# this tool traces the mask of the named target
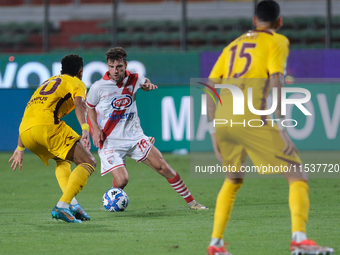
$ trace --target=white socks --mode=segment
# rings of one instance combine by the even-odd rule
[[[60,208],[67,208],[68,209],[69,208],[69,204],[65,203],[66,202],[59,201],[56,206]]]
[[[293,232],[292,236],[292,240],[294,241],[299,242],[303,241],[307,239],[306,233],[299,231],[295,231],[297,232]]]
[[[220,248],[218,247],[223,247],[224,245],[224,241],[221,239],[216,238],[212,238],[210,244],[210,246],[214,246]]]
[[[78,202],[74,197],[71,202],[71,205],[75,205],[79,203]]]
[[[292,234],[292,240],[297,242],[301,242],[307,239],[306,233],[299,231],[297,231]],[[224,241],[221,239],[216,238],[212,238],[210,244],[208,245],[218,247],[223,247],[224,245]]]

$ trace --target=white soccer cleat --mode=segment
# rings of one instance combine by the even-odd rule
[[[312,240],[305,240],[301,242],[299,242],[291,241],[290,249],[291,251],[291,255],[331,255],[334,253],[334,249],[327,247],[323,247],[319,246]]]
[[[207,251],[207,255],[233,255],[227,251],[225,247],[228,244],[224,243],[226,244],[222,247],[218,247],[211,245],[208,247]]]
[[[189,208],[193,210],[204,210],[209,209],[209,208],[205,206],[198,203],[198,202],[194,200],[189,203],[188,204]]]

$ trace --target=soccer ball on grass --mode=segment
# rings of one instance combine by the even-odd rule
[[[127,195],[122,189],[118,188],[111,188],[105,192],[103,196],[103,205],[105,209],[111,212],[113,212],[124,211],[128,205],[129,201],[129,199]]]

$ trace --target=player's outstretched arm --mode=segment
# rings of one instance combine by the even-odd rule
[[[281,123],[283,119],[284,120],[285,116],[283,114],[282,116],[281,107],[281,90],[284,86],[283,81],[283,74],[281,73],[275,73],[270,76],[270,84],[272,88],[277,88],[277,94],[278,98],[277,109],[276,108],[275,115],[276,119],[278,119],[277,124],[279,131],[279,133],[281,137],[285,144],[285,148],[283,150],[284,153],[293,157],[298,152],[296,147],[286,131],[285,127],[283,127]]]
[[[151,83],[151,82],[147,77],[145,82],[141,87],[141,89],[145,91],[150,91],[158,88],[158,86]]]
[[[214,126],[214,122],[216,107],[211,97],[209,96],[207,96],[207,109],[209,125],[209,131],[211,138],[212,143],[216,158],[221,162],[223,162],[223,159],[218,146],[216,136],[216,129]],[[213,80],[208,80],[208,84],[213,87],[215,87],[215,84]]]
[[[210,133],[211,138],[213,147],[215,154],[216,158],[222,163],[223,163],[223,160],[222,155],[218,146],[216,137],[216,133]]]
[[[11,165],[11,169],[12,168],[14,172],[19,165],[19,170],[23,169],[22,168],[22,164],[24,152],[25,147],[24,146],[21,140],[20,136],[19,134],[18,141],[18,145],[14,152],[12,156],[9,160],[8,162],[9,162],[13,161]]]
[[[101,141],[103,141],[103,133],[99,126],[97,122],[97,116],[96,109],[94,108],[89,108],[88,106],[88,116],[93,130],[92,137],[93,143],[97,148],[100,147]]]
[[[90,144],[89,126],[87,123],[87,108],[84,99],[81,97],[75,97],[74,101],[75,105],[75,110],[76,116],[80,125],[81,125],[82,131],[82,143],[84,147],[89,149],[90,151],[91,142]]]

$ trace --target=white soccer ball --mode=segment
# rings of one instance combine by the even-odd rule
[[[127,208],[129,201],[129,199],[127,195],[122,189],[118,188],[111,188],[105,192],[103,196],[103,205],[105,209],[111,212],[114,212],[123,211]]]

